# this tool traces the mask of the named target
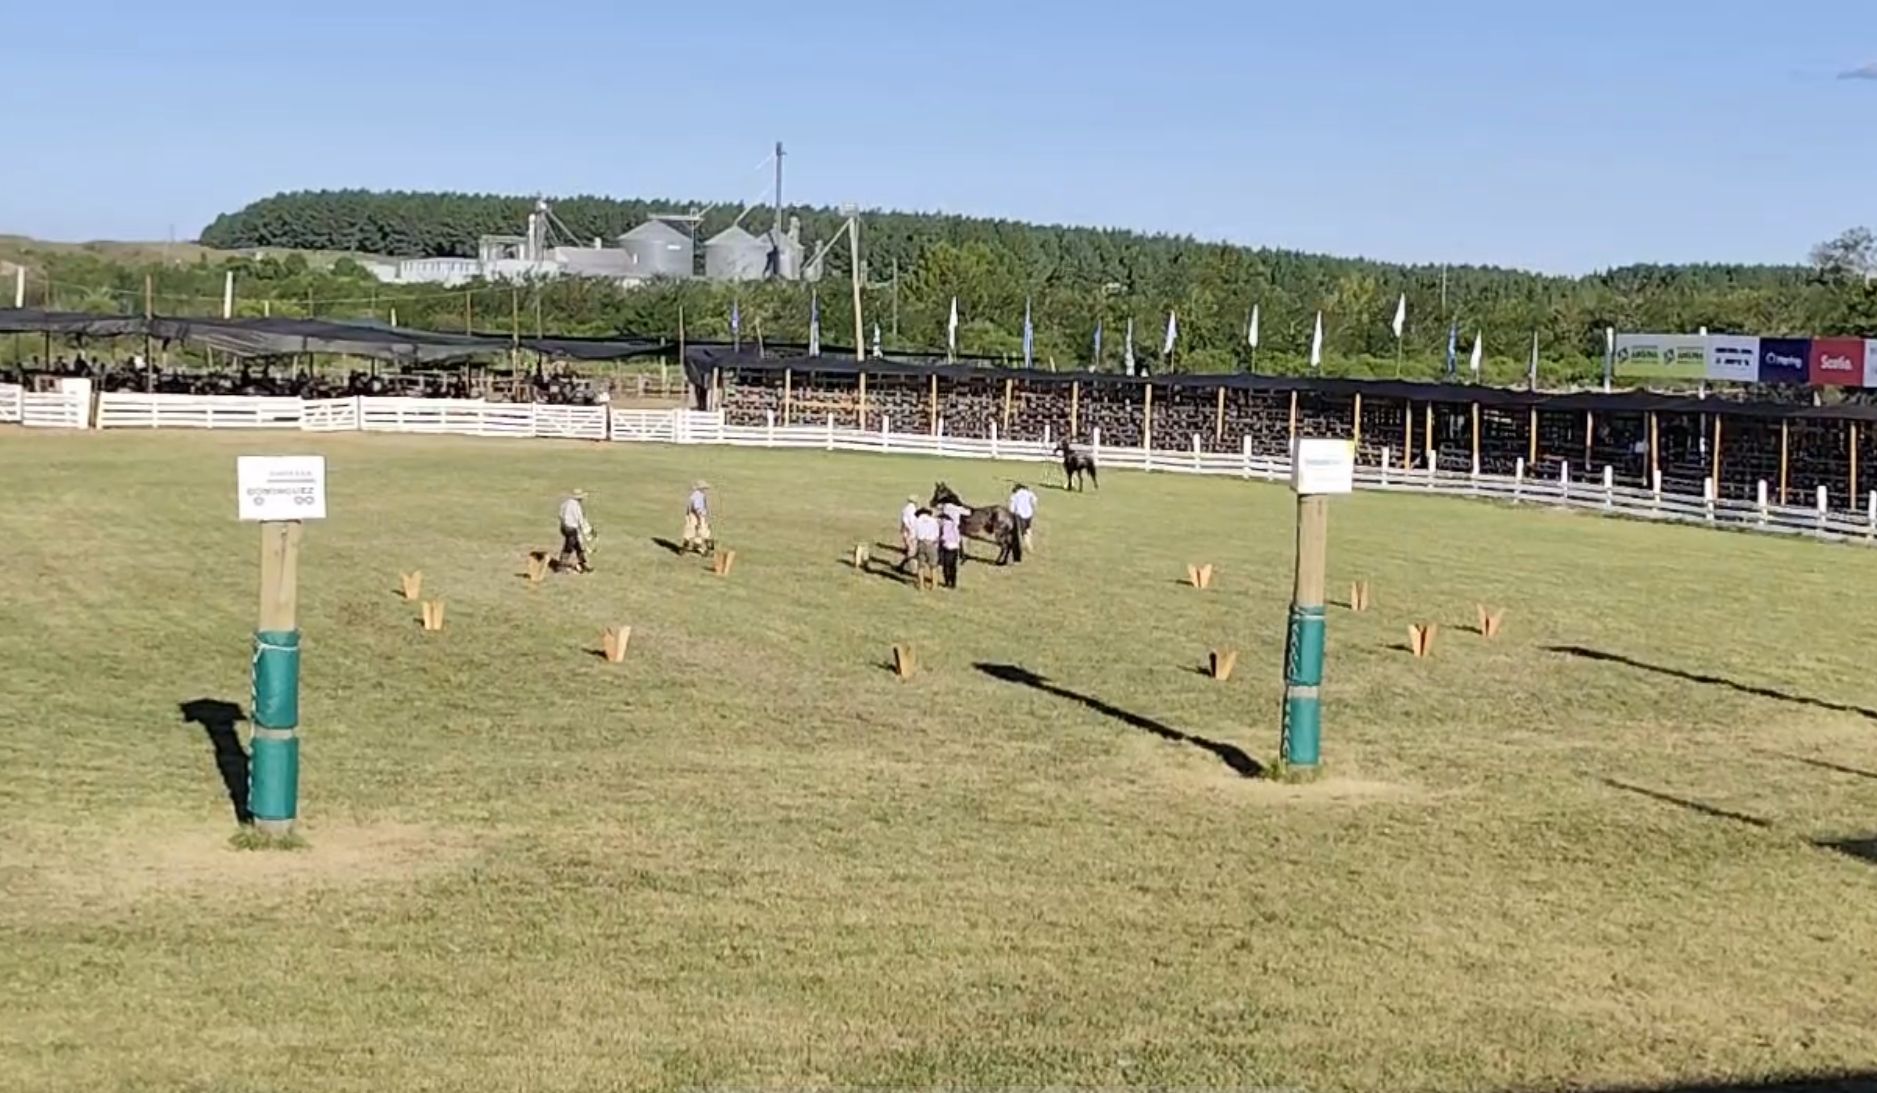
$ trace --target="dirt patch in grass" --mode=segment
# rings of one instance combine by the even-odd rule
[[[409,881],[450,868],[475,852],[476,844],[464,834],[399,822],[370,823],[324,822],[302,824],[298,832],[305,845],[292,849],[240,849],[231,844],[229,825],[216,823],[100,833],[74,833],[43,829],[18,833],[1,870],[8,891],[21,900],[98,908],[127,906],[154,899],[239,894],[244,900],[286,898],[304,890]]]

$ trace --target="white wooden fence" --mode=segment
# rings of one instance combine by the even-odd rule
[[[729,426],[720,412],[618,409],[462,400],[361,397],[321,400],[245,397],[208,397],[117,392],[97,397],[96,426],[101,429],[199,428],[402,433],[856,451],[971,459],[1055,462],[1053,443],[1000,438],[993,423],[988,437],[948,436],[942,421],[935,432],[899,433],[885,420],[877,430],[848,429],[829,417],[815,423]],[[1759,483],[1756,502],[1716,499],[1710,481],[1699,495],[1616,485],[1609,467],[1585,475],[1565,463],[1556,477],[1528,477],[1522,459],[1511,476],[1436,469],[1404,470],[1387,448],[1379,466],[1357,468],[1358,489],[1429,493],[1574,508],[1630,517],[1867,542],[1877,541],[1877,490],[1869,493],[1861,510],[1834,501],[1821,486],[1810,507],[1770,504],[1766,482]],[[1289,477],[1289,457],[1253,454],[1248,441],[1238,453],[1206,452],[1197,436],[1185,450],[1123,448],[1103,445],[1096,430],[1090,449],[1103,468],[1283,481]],[[0,421],[33,427],[86,428],[93,422],[91,399],[82,393],[28,393],[15,385],[0,385]]]

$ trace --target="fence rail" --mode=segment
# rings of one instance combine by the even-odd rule
[[[95,422],[98,429],[182,428],[288,430],[322,433],[353,431],[849,451],[966,459],[1053,462],[1057,457],[1050,443],[1000,438],[994,424],[986,437],[946,435],[943,423],[932,433],[895,433],[885,421],[877,431],[837,426],[832,416],[817,423],[730,425],[720,412],[633,409],[433,399],[361,397],[304,401],[290,398],[210,397],[113,392],[97,396]],[[1756,503],[1716,498],[1710,482],[1702,481],[1700,494],[1616,485],[1609,467],[1592,476],[1573,477],[1570,464],[1543,478],[1526,474],[1523,459],[1511,476],[1438,468],[1403,469],[1385,448],[1380,465],[1357,468],[1358,489],[1406,493],[1418,492],[1579,509],[1620,516],[1870,543],[1877,542],[1877,491],[1870,492],[1861,508],[1833,504],[1821,486],[1811,506],[1770,504],[1767,483],[1759,482]],[[1238,453],[1205,451],[1197,436],[1183,449],[1103,446],[1097,430],[1089,447],[1103,468],[1233,477],[1276,482],[1289,477],[1288,457],[1254,454],[1248,443]],[[0,385],[0,421],[33,427],[86,429],[93,422],[92,399],[85,394],[26,392],[16,385]]]

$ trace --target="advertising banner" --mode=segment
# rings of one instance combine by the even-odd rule
[[[1810,365],[1811,339],[1762,338],[1760,344],[1759,382],[1767,384],[1805,384],[1808,380]]]
[[[1618,334],[1615,339],[1614,370],[1616,375],[1624,377],[1640,377],[1700,379],[1707,375],[1707,338],[1696,335],[1650,334]]]
[[[1863,387],[1877,387],[1877,339],[1864,339],[1864,374]]]
[[[1808,382],[1820,386],[1862,386],[1865,356],[1862,338],[1831,337],[1813,339],[1808,360]]]
[[[1711,335],[1707,344],[1706,376],[1708,380],[1752,383],[1758,380],[1760,339],[1754,336],[1726,335]]]

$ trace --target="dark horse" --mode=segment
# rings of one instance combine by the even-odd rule
[[[1022,561],[1022,544],[1014,515],[1004,506],[973,507],[966,504],[944,481],[936,482],[930,505],[935,510],[946,503],[963,507],[968,511],[961,522],[961,530],[966,537],[994,543],[999,547],[998,565]]]
[[[1092,454],[1077,450],[1066,436],[1060,442],[1056,450],[1060,456],[1065,477],[1066,489],[1081,490],[1081,476],[1086,474],[1089,482],[1099,488],[1096,462]]]

